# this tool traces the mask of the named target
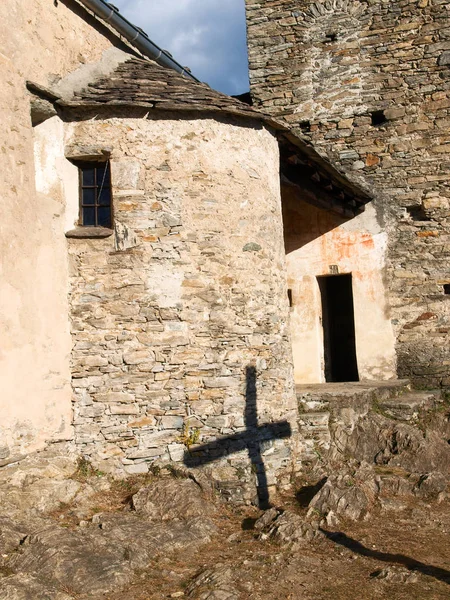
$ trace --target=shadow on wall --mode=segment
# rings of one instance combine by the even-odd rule
[[[367,548],[359,542],[349,537],[341,532],[330,532],[320,528],[320,531],[329,539],[335,543],[345,547],[358,554],[384,562],[391,563],[403,566],[413,572],[415,571],[433,577],[450,585],[450,572],[442,568],[426,564],[401,554],[397,554],[385,553]],[[371,576],[375,577],[380,574],[379,570],[372,572]]]
[[[270,507],[267,477],[262,454],[261,446],[264,441],[287,438],[291,436],[291,427],[288,422],[284,421],[258,426],[257,405],[256,368],[249,365],[246,369],[246,380],[245,431],[213,441],[198,447],[192,451],[187,451],[184,456],[184,464],[188,467],[197,467],[202,466],[243,450],[247,449],[252,468],[256,475],[259,506],[262,510]]]
[[[348,220],[330,211],[312,205],[303,200],[299,191],[291,186],[286,185],[282,185],[282,206],[285,246],[286,254],[289,254],[313,241],[331,231],[337,228]]]

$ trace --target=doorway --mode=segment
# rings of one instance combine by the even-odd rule
[[[342,382],[359,381],[356,352],[356,345],[352,280],[352,274],[334,275],[317,277],[321,294],[322,310],[322,319],[324,343],[325,377],[326,382]]]

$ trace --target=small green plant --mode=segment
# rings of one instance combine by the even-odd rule
[[[200,438],[200,428],[191,428],[188,421],[186,421],[183,427],[182,432],[178,439],[181,443],[185,445],[188,450],[189,450],[191,446],[197,444]]]
[[[161,473],[161,467],[158,465],[153,463],[149,465],[149,471],[153,476],[158,477]]]
[[[4,565],[0,566],[0,577],[7,577],[14,574],[15,573],[13,569],[7,565]]]
[[[179,468],[177,465],[169,463],[170,464],[165,465],[164,470],[169,472],[170,476],[174,478],[175,479],[185,479],[189,476],[188,475],[184,470]]]
[[[317,447],[314,447],[313,450],[312,450],[315,455],[319,461],[322,461],[323,459],[322,453],[319,451]]]
[[[85,481],[91,477],[101,477],[105,475],[103,472],[95,468],[89,460],[85,457],[79,457],[77,464],[77,468],[74,474],[73,478],[81,481]]]

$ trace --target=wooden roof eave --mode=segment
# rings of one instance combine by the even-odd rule
[[[350,181],[345,175],[341,173],[328,161],[320,155],[311,145],[288,130],[281,134],[280,145],[282,150],[286,145],[293,151],[297,153],[301,161],[311,166],[311,173],[307,176],[303,174],[301,181],[294,177],[287,175],[286,170],[283,166],[283,151],[281,151],[281,171],[283,176],[282,180],[286,184],[294,186],[298,189],[305,187],[311,192],[305,200],[319,207],[351,218],[364,211],[364,207],[373,199],[368,193],[355,183]],[[322,200],[317,200],[320,194]]]

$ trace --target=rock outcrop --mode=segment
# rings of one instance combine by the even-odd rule
[[[161,477],[143,480],[129,502],[126,497],[132,483],[112,480],[91,468],[88,473],[85,461],[78,464],[74,459],[44,453],[29,458],[22,463],[5,468],[0,474],[0,500],[4,512],[0,519],[0,570],[5,576],[0,578],[0,597],[17,600],[35,599],[62,600],[77,597],[94,597],[122,588],[134,578],[137,569],[144,569],[156,559],[193,547],[201,547],[216,535],[217,529],[213,521],[214,505],[207,502],[199,485],[190,479],[172,478],[168,472]],[[115,504],[107,498],[114,498],[115,490],[121,491],[125,504]]]

